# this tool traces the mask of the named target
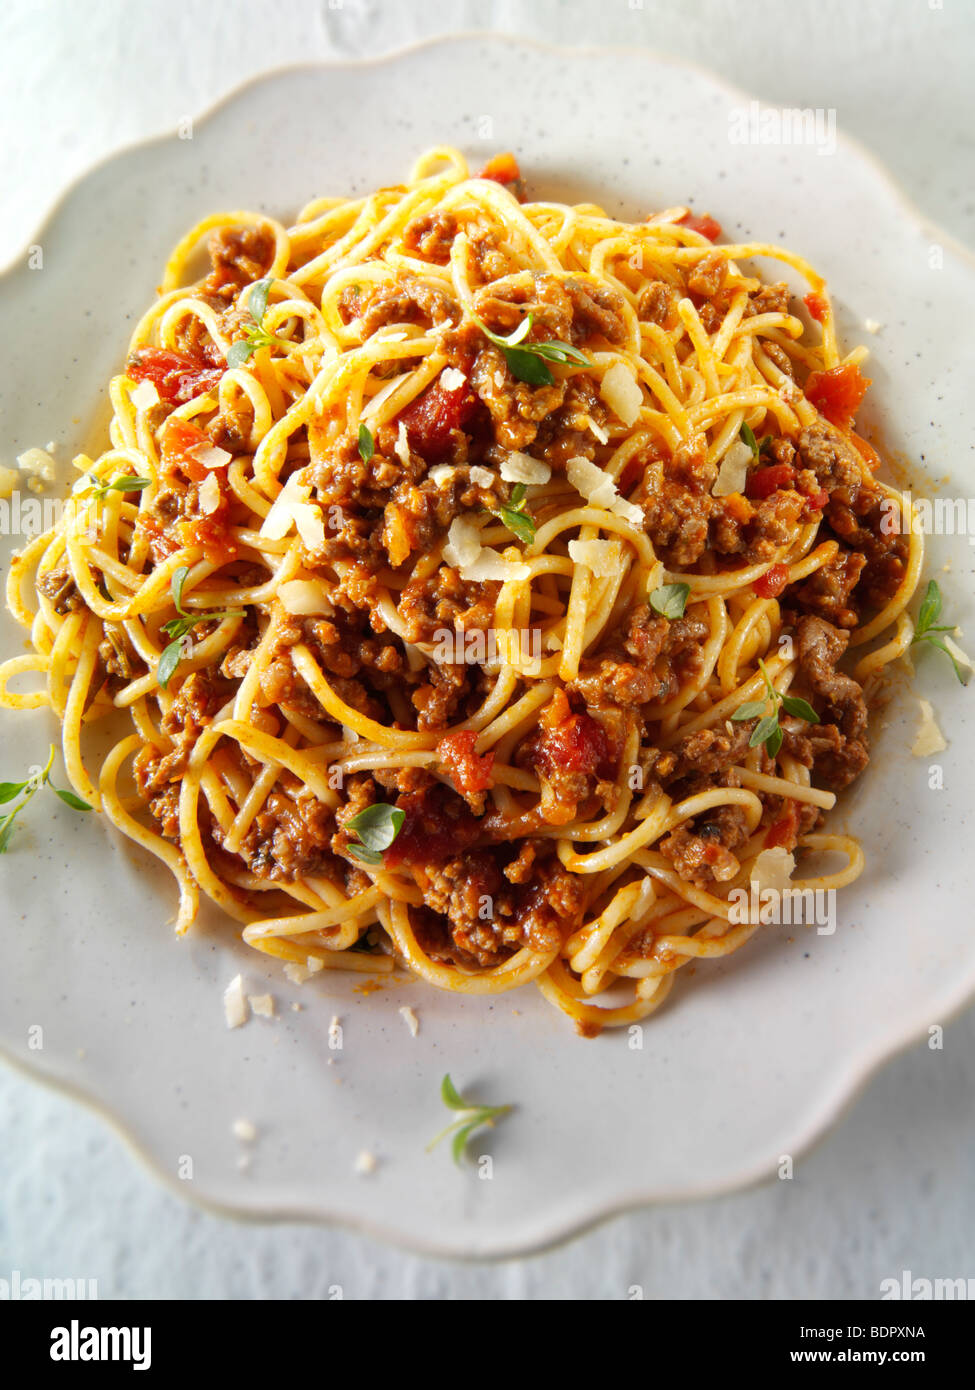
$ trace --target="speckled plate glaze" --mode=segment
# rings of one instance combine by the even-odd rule
[[[446,996],[407,978],[371,993],[336,973],[295,988],[211,917],[182,942],[171,933],[175,896],[167,876],[97,819],[36,802],[1,866],[3,898],[0,1040],[6,1056],[99,1107],[176,1191],[238,1216],[333,1219],[427,1251],[486,1257],[533,1250],[633,1204],[718,1193],[772,1174],[782,1154],[796,1155],[826,1128],[878,1064],[964,1004],[975,988],[969,869],[958,852],[971,820],[972,703],[939,656],[922,655],[917,680],[949,738],[942,791],[929,790],[928,761],[909,757],[918,708],[905,684],[884,716],[870,773],[838,809],[833,823],[862,835],[869,865],[862,879],[841,896],[836,934],[770,927],[733,958],[687,971],[636,1047],[624,1031],[586,1042],[531,989],[494,1000]],[[786,242],[830,277],[847,343],[876,319],[866,430],[963,493],[974,491],[975,396],[962,328],[975,320],[975,267],[919,215],[866,154],[841,138],[834,149],[732,143],[732,118],[749,100],[706,74],[641,51],[559,51],[484,35],[450,39],[380,60],[282,71],[253,82],[196,123],[190,139],[170,136],[117,155],[75,184],[38,235],[44,270],[28,269],[26,253],[0,283],[2,459],[54,439],[62,459],[99,441],[108,378],[121,362],[132,321],[151,298],[167,251],[190,224],[215,208],[257,207],[286,218],[315,194],[360,192],[401,178],[418,152],[439,142],[461,145],[473,160],[513,147],[538,196],[596,202],[625,217],[685,201],[717,215],[730,235]],[[445,1121],[437,1090],[446,1070],[463,1090],[517,1110],[475,1148],[494,1157],[491,1180],[424,1146]],[[0,778],[10,778],[41,757],[55,730],[41,712],[0,718]],[[963,537],[931,544],[950,614],[971,628],[970,549]],[[251,993],[273,992],[279,1016],[227,1031],[220,993],[240,970]],[[259,1129],[245,1170],[231,1123],[243,1116]],[[397,1010],[413,1005],[421,1023],[414,1041]],[[20,650],[21,633],[3,619],[3,650]],[[379,1160],[370,1176],[353,1171],[361,1149]],[[329,1022],[339,1016],[343,1049],[329,1050]]]

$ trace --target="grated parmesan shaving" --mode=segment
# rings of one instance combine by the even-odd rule
[[[364,1175],[372,1174],[376,1169],[378,1160],[372,1153],[366,1150],[361,1150],[357,1156],[354,1167],[357,1174]]]
[[[419,1020],[413,1008],[409,1006],[403,1006],[399,1008],[399,1013],[406,1023],[413,1037],[417,1037],[419,1029]]]
[[[604,375],[599,387],[601,397],[626,426],[632,426],[639,416],[643,403],[643,393],[631,370],[620,361],[612,365]]]
[[[712,488],[712,496],[721,497],[743,492],[746,485],[749,467],[753,458],[752,450],[742,441],[737,440],[729,447],[720,464],[719,471]]]
[[[641,508],[621,497],[611,476],[583,456],[577,456],[568,460],[566,471],[568,480],[584,498],[594,506],[602,507],[642,528],[644,517]]]
[[[334,610],[319,581],[309,580],[291,580],[281,584],[277,591],[277,595],[286,611],[294,615],[332,614]]]
[[[408,466],[410,461],[410,452],[407,431],[404,423],[401,420],[398,425],[398,432],[397,439],[394,450],[404,466]]]
[[[198,491],[199,504],[201,512],[208,515],[214,513],[219,507],[221,500],[221,495],[219,483],[215,474],[210,473],[201,484]]]
[[[551,477],[551,469],[548,464],[519,451],[511,451],[502,461],[500,470],[501,478],[506,481],[530,485],[548,483]]]
[[[466,517],[458,516],[451,522],[448,532],[448,538],[443,554],[446,564],[456,568],[463,568],[472,564],[476,561],[482,550],[479,528]]]
[[[265,995],[247,997],[250,1007],[255,1016],[271,1018],[275,1016],[275,999],[270,993]]]
[[[477,465],[470,467],[469,474],[471,482],[478,486],[488,489],[492,488],[497,476],[490,470]]]
[[[249,1017],[247,1001],[244,994],[242,977],[239,973],[224,990],[223,1001],[226,1024],[228,1028],[236,1028],[243,1025]]]
[[[474,562],[461,568],[460,573],[463,579],[474,582],[482,582],[497,580],[503,582],[527,580],[531,574],[530,566],[524,563],[507,561],[500,555],[489,549],[482,549]]]
[[[791,875],[795,865],[794,855],[782,846],[764,850],[755,859],[751,869],[750,880],[758,892],[770,890],[781,893],[792,889]]]
[[[465,374],[453,367],[447,367],[442,372],[439,380],[439,384],[444,391],[450,392],[454,392],[460,389],[466,385],[466,380]]]
[[[597,577],[611,577],[618,571],[620,562],[620,546],[618,542],[611,540],[590,539],[592,540],[571,540],[568,545],[570,558],[577,564],[587,567]]]
[[[257,1130],[254,1124],[249,1120],[245,1118],[237,1118],[232,1125],[232,1131],[234,1135],[240,1142],[251,1143],[257,1138]]]
[[[189,456],[205,468],[210,469],[225,467],[232,459],[232,454],[225,450],[214,446],[201,445],[189,450]]]
[[[946,750],[947,744],[934,716],[932,705],[927,700],[919,699],[921,721],[911,751],[915,757],[925,757]]]
[[[159,403],[160,399],[158,392],[154,384],[148,380],[142,380],[130,394],[130,401],[138,410],[145,410]]]

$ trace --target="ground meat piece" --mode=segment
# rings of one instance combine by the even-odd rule
[[[811,727],[807,736],[817,772],[831,788],[838,790],[847,785],[862,771],[868,762],[867,727],[868,717],[861,687],[855,680],[834,668],[848,645],[849,634],[819,617],[806,615],[798,618],[797,627],[799,667],[804,680],[821,702],[820,723]]]
[[[831,495],[825,512],[830,528],[846,547],[862,554],[866,560],[854,597],[857,602],[878,608],[890,601],[904,577],[908,551],[908,536],[888,531],[889,519],[884,504],[884,494],[872,484],[855,489],[839,487]]]
[[[594,459],[598,440],[590,426],[590,420],[599,428],[605,426],[607,415],[592,378],[587,375],[579,375],[568,380],[563,404],[540,423],[533,447],[533,456],[548,462],[555,471],[562,470],[570,458],[579,457]],[[493,461],[493,451],[489,451],[489,461]]]
[[[819,419],[802,431],[797,442],[797,448],[803,466],[813,471],[821,487],[831,493],[836,487],[858,488],[865,480],[865,469],[860,455],[839,430],[823,419]]]
[[[334,860],[330,847],[335,831],[335,819],[331,808],[309,795],[295,796],[279,788],[271,792],[242,842],[242,852],[252,872],[259,877],[279,881],[292,881],[334,866]],[[216,843],[221,844],[221,833],[215,823],[210,831]]]
[[[790,313],[791,292],[786,282],[776,282],[771,284],[763,285],[757,290],[750,292],[745,312],[746,316],[768,313]]]
[[[435,573],[426,578],[412,579],[401,592],[397,610],[405,625],[405,639],[413,643],[434,641],[442,629],[487,629],[493,621],[497,597],[500,591],[500,583],[496,581],[476,582],[462,580],[457,571],[442,565]]]
[[[862,554],[840,550],[835,558],[813,573],[808,580],[792,589],[789,595],[790,601],[796,602],[805,611],[820,617],[841,628],[855,628],[859,621],[859,612],[850,602],[850,597],[857,584],[866,560]]]
[[[778,344],[769,340],[762,340],[762,350],[767,358],[789,379],[794,379],[794,365],[787,352]]]
[[[680,825],[660,842],[660,852],[671,861],[681,878],[703,887],[714,881],[723,882],[733,878],[739,872],[740,864],[733,851],[749,838],[743,808],[737,805],[721,805],[686,824]]]
[[[423,730],[444,728],[454,719],[458,708],[472,688],[471,676],[473,668],[459,663],[438,664],[427,667],[428,680],[420,685],[411,695],[412,702],[417,711],[417,728]]]
[[[227,702],[233,691],[233,686],[213,670],[192,672],[180,685],[169,712],[162,718],[161,731],[170,740],[170,747],[163,750],[150,743],[141,748],[134,761],[134,772],[139,791],[147,800],[151,793],[159,792],[181,776],[185,770],[191,751],[203,729],[212,722],[214,716]]]
[[[733,732],[729,733],[723,728],[705,728],[685,737],[670,750],[657,756],[653,769],[654,774],[664,785],[687,777],[692,774],[707,775],[724,771],[746,755],[751,730],[749,726],[740,723],[732,725]]]
[[[721,290],[727,277],[728,269],[728,260],[724,253],[719,251],[711,251],[695,264],[687,278],[687,288],[706,299],[710,299]]]
[[[647,606],[642,606],[631,616],[625,636],[610,639],[598,653],[581,661],[578,676],[568,689],[581,697],[589,709],[634,706],[657,700],[667,700],[700,670],[701,649],[708,636],[708,627],[700,621],[684,618],[671,621],[655,616]]]
[[[561,283],[572,304],[573,318],[571,333],[573,342],[580,343],[586,342],[595,337],[600,337],[611,343],[621,343],[625,336],[625,329],[621,297],[611,288],[573,279],[566,279]]]
[[[659,489],[654,489],[640,499],[644,512],[646,529],[655,550],[669,568],[683,569],[694,565],[707,548],[709,536],[709,522],[714,510],[713,499],[707,494],[702,495],[666,481]]]
[[[541,421],[562,405],[566,394],[566,381],[557,381],[553,385],[534,387],[514,377],[501,351],[492,345],[479,352],[471,374],[471,386],[490,413],[496,443],[504,449],[523,451],[534,442]]]
[[[452,213],[437,212],[416,219],[407,226],[404,233],[404,245],[407,250],[437,264],[446,264],[449,260],[452,243],[457,231],[457,221]]]
[[[202,287],[203,293],[228,301],[236,298],[243,286],[264,277],[272,259],[274,251],[274,235],[268,227],[237,227],[219,229],[210,236],[209,249],[212,268]]]
[[[638,317],[643,321],[653,323],[667,330],[673,329],[678,321],[677,306],[681,297],[679,291],[672,286],[662,281],[652,281],[641,290],[637,302]]]
[[[36,586],[39,592],[51,601],[55,612],[60,615],[80,610],[87,605],[77,589],[67,561],[63,561],[58,566],[39,575]]]
[[[462,315],[457,302],[441,288],[412,276],[402,276],[392,283],[380,284],[360,315],[363,337],[369,337],[381,327],[391,323],[425,323],[431,327],[448,322],[456,323]]]

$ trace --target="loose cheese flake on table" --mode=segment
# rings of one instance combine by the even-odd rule
[[[378,1161],[374,1154],[366,1150],[361,1150],[356,1158],[354,1168],[356,1173],[362,1175],[368,1175],[376,1171]]]
[[[235,1028],[243,1025],[249,1017],[248,1006],[244,991],[242,977],[239,973],[226,988],[223,997],[224,1010],[226,1023],[228,1028]]]
[[[258,996],[248,996],[248,1002],[255,1016],[267,1017],[270,1018],[275,1016],[275,1002],[274,998],[270,993]]]
[[[251,1143],[255,1141],[257,1137],[257,1130],[254,1124],[249,1120],[245,1118],[237,1118],[232,1125],[232,1131],[235,1137],[242,1142]]]
[[[921,715],[921,721],[911,751],[915,757],[925,757],[946,750],[947,744],[934,716],[932,705],[927,700],[919,699],[919,704]]]
[[[399,1008],[399,1013],[406,1023],[413,1037],[417,1037],[419,1029],[419,1019],[413,1008],[409,1006],[403,1006]]]
[[[605,373],[600,384],[600,396],[626,426],[631,426],[636,422],[643,404],[643,394],[639,384],[630,369],[622,363],[616,362]]]

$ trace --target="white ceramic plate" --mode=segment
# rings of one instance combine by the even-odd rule
[[[760,1178],[820,1135],[879,1062],[958,1008],[975,990],[969,871],[959,850],[970,826],[971,701],[940,656],[922,656],[917,685],[933,702],[949,739],[943,791],[929,790],[928,763],[908,756],[918,707],[906,688],[888,712],[871,768],[833,820],[863,837],[869,869],[841,898],[836,935],[772,927],[729,960],[683,971],[666,1008],[645,1026],[641,1051],[621,1032],[585,1042],[532,988],[494,1001],[447,996],[407,980],[364,995],[360,977],[327,976],[296,989],[235,940],[232,925],[210,922],[179,943],[169,929],[175,900],[169,878],[96,819],[36,802],[4,860],[0,1037],[6,1055],[102,1107],[155,1169],[185,1194],[240,1214],[335,1219],[429,1251],[491,1256],[536,1248],[630,1204],[719,1192]],[[286,217],[315,194],[360,192],[401,178],[418,152],[437,142],[459,144],[474,160],[514,147],[538,196],[593,201],[632,217],[682,201],[713,212],[731,234],[786,242],[826,272],[841,306],[845,341],[863,337],[862,320],[877,319],[867,431],[971,493],[975,407],[967,327],[975,320],[975,270],[858,149],[736,144],[729,139],[731,113],[749,100],[704,74],[644,52],[561,52],[484,36],[448,40],[378,61],[284,71],[252,83],[195,125],[191,139],[165,138],[115,156],[75,185],[38,236],[44,269],[27,269],[25,255],[0,284],[2,459],[53,438],[63,459],[96,440],[109,376],[121,363],[132,321],[151,298],[165,255],[185,229],[209,210],[253,206]],[[444,1071],[482,1100],[515,1102],[518,1110],[476,1149],[494,1156],[492,1180],[453,1167],[446,1148],[427,1155],[424,1145],[446,1120],[437,1091]],[[41,759],[54,729],[45,713],[0,718],[0,780]],[[932,543],[932,573],[946,563],[947,612],[971,629],[970,550],[964,538]],[[220,992],[239,970],[253,992],[274,992],[280,1017],[226,1030]],[[230,1125],[244,1116],[260,1130],[247,1172]],[[364,1148],[380,1160],[372,1176],[356,1176],[353,1161]],[[421,1018],[415,1041],[397,1010],[408,1003]],[[332,1015],[343,1022],[343,1050],[327,1046]],[[21,635],[4,619],[3,650],[19,650]]]

